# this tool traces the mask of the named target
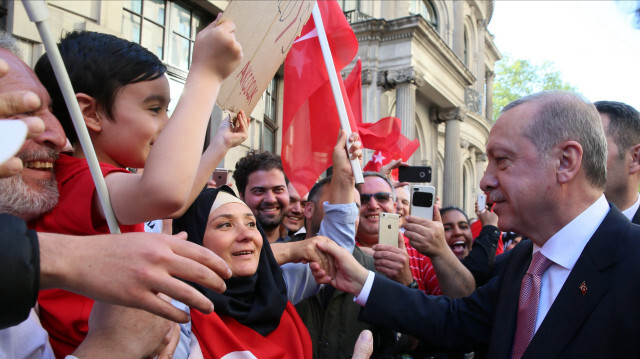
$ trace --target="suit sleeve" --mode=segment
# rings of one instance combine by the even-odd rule
[[[500,277],[494,277],[483,287],[478,289],[469,297],[454,299],[444,296],[429,296],[420,291],[413,290],[376,274],[372,289],[366,304],[361,311],[359,319],[377,325],[399,332],[409,334],[431,345],[446,348],[455,348],[463,350],[472,350],[480,344],[488,342],[492,327],[500,281]]]
[[[476,283],[476,287],[480,287],[488,282],[491,276],[495,260],[496,250],[500,236],[500,232],[498,228],[492,225],[488,225],[483,227],[479,235],[474,241],[472,248],[467,257],[462,260],[463,265],[471,272]]]
[[[0,329],[16,325],[27,319],[31,308],[35,306],[39,288],[40,264],[38,239],[35,231],[28,230],[24,221],[8,214],[0,214],[0,254],[2,276],[0,276]]]

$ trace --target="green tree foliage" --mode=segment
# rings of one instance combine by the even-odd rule
[[[576,91],[575,87],[563,81],[560,72],[556,70],[553,62],[546,61],[539,65],[534,64],[527,60],[513,59],[505,54],[502,60],[496,63],[495,70],[493,105],[493,119],[496,120],[499,114],[501,109],[509,103],[521,97],[545,90],[553,90]]]

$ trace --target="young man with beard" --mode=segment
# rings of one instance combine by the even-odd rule
[[[594,103],[600,115],[604,127],[607,140],[607,179],[605,193],[606,199],[616,205],[621,212],[635,224],[640,224],[640,196],[638,192],[640,184],[640,113],[631,106],[620,102],[608,101],[599,101]]]
[[[283,221],[286,209],[289,204],[289,194],[280,156],[265,152],[251,151],[237,162],[233,175],[240,197],[250,208],[265,232],[270,243],[284,240],[280,235],[279,228]]]
[[[24,168],[20,174],[0,180],[0,225],[3,235],[1,247],[3,278],[0,282],[0,301],[2,305],[0,339],[0,352],[8,357],[52,357],[46,334],[31,310],[40,288],[62,288],[80,293],[102,301],[144,309],[173,320],[186,321],[189,316],[158,297],[158,293],[163,292],[185,302],[190,302],[209,313],[213,308],[212,303],[174,276],[194,280],[200,279],[213,289],[224,290],[224,283],[217,273],[226,278],[230,275],[229,269],[220,258],[185,241],[185,236],[148,235],[144,233],[82,237],[35,232],[27,229],[26,222],[55,207],[58,196],[53,171],[53,163],[66,141],[62,127],[49,110],[50,100],[48,94],[31,69],[17,57],[13,39],[2,32],[0,36],[0,77],[0,118],[11,118],[40,123],[38,134],[26,141],[16,157],[20,159]],[[89,332],[88,341],[79,348],[77,353],[87,357],[105,356],[105,347],[113,354],[136,357],[157,353],[155,347],[165,347],[165,336],[176,327],[172,323],[140,310],[99,304],[96,310],[96,316],[110,319],[96,321]]]

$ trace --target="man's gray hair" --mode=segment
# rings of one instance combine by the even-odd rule
[[[381,174],[377,172],[371,171],[365,171],[363,174],[363,178],[370,177],[378,177],[384,180],[388,184],[391,189],[390,191],[392,195],[392,199],[395,203],[396,199],[396,192],[394,187],[390,179]],[[358,190],[360,193],[360,185],[355,185]]]
[[[18,47],[16,39],[10,34],[3,30],[0,30],[0,47],[12,53],[18,57],[18,58],[22,59],[22,54],[20,48]]]
[[[594,105],[577,94],[560,91],[546,91],[524,97],[512,102],[503,108],[501,114],[519,105],[529,102],[533,102],[537,104],[532,123],[524,131],[523,135],[531,140],[536,146],[543,161],[547,161],[550,150],[556,145],[562,142],[572,140],[578,142],[583,148],[582,164],[587,178],[594,187],[604,189],[606,181],[607,143],[600,117]]]

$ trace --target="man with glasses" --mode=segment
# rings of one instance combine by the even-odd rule
[[[359,224],[356,235],[356,243],[362,248],[368,248],[374,259],[375,269],[389,278],[411,288],[418,288],[431,295],[438,295],[443,294],[454,297],[469,295],[475,287],[475,283],[471,274],[456,258],[449,249],[446,243],[441,240],[444,236],[434,236],[432,231],[444,231],[441,223],[422,219],[418,222],[412,223],[406,228],[408,235],[426,237],[432,242],[432,250],[428,252],[429,257],[421,254],[409,244],[409,239],[404,236],[398,236],[398,247],[378,243],[379,239],[379,218],[381,213],[396,213],[396,197],[395,190],[387,177],[375,172],[364,172],[364,183],[357,186],[360,196],[361,203]]]

